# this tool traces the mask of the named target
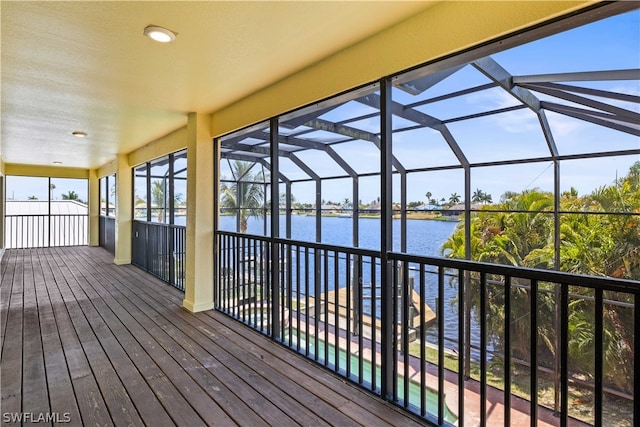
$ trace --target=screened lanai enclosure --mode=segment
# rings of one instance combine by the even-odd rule
[[[185,284],[186,218],[187,151],[183,150],[166,155],[140,165],[134,169],[133,181],[134,209],[132,232],[132,263],[184,292]]]
[[[377,394],[437,424],[518,423],[639,425],[640,343],[640,97],[639,11],[623,3],[606,19],[585,24],[577,17],[569,31],[545,28],[395,75],[216,139],[219,184],[215,244],[218,277],[215,286],[217,308]]]

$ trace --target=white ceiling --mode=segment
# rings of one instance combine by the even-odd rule
[[[188,112],[212,112],[378,32],[428,7],[432,2],[365,1],[273,2],[269,1],[131,2],[55,2],[1,1],[1,137],[0,154],[5,163],[47,165],[59,160],[66,167],[96,168],[112,160],[117,153],[127,153],[186,124]],[[143,28],[151,24],[161,25],[179,33],[173,44],[158,44],[142,35]],[[70,134],[77,130],[88,132],[88,138],[78,139]]]

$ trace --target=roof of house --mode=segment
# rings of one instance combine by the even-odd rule
[[[8,200],[6,203],[6,215],[45,215],[49,214],[49,202],[38,200],[16,201]],[[84,215],[88,214],[88,207],[87,205],[74,200],[52,200],[50,203],[50,213],[53,215]]]

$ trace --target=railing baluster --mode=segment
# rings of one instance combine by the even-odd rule
[[[419,281],[420,303],[420,334],[419,338],[420,344],[420,415],[424,417],[427,413],[426,400],[426,330],[425,324],[426,320],[424,308],[426,304],[426,290],[425,271],[426,265],[421,263],[419,266]],[[439,389],[439,399],[443,389]],[[441,317],[442,313],[438,311],[437,316]],[[439,289],[443,285],[439,282]],[[441,333],[439,328],[439,334]]]
[[[445,271],[443,267],[438,267],[438,297],[436,309],[436,315],[438,324],[437,328],[438,332],[438,422],[441,426],[444,421],[444,407],[445,403],[444,398],[445,394],[444,389],[444,333],[445,335],[444,326],[444,275]],[[421,302],[420,309],[421,313],[424,312],[425,302],[426,296],[421,292]],[[423,325],[424,321],[421,325],[421,329],[424,329]],[[421,271],[424,270],[421,264]]]
[[[239,294],[239,287],[241,286],[242,280],[241,276],[242,272],[242,262],[241,245],[240,243],[242,238],[239,236],[237,236],[234,241],[234,245],[236,256],[237,267],[235,270],[235,282],[233,288],[233,296],[232,300],[233,308],[233,315],[237,318],[239,315],[239,309],[238,302],[240,297]]]
[[[530,422],[532,427],[535,427],[537,423],[537,418],[538,402],[537,395],[538,373],[537,340],[538,336],[537,331],[537,311],[538,289],[538,280],[532,279],[530,283],[530,353],[531,351],[530,360],[531,365],[530,372]]]
[[[296,245],[296,307],[296,348],[299,353],[300,349],[300,345],[301,313],[301,287],[301,272],[300,245]]]
[[[242,278],[242,294],[241,298],[242,306],[242,321],[248,324],[252,323],[250,306],[251,302],[250,297],[252,279],[251,276],[251,244],[254,239],[245,236],[242,240],[243,267]]]
[[[509,426],[511,423],[511,276],[505,276],[504,287],[505,296],[504,305],[505,314],[504,319],[504,346],[505,350],[504,359],[504,426]]]
[[[264,270],[262,260],[264,259],[263,254],[264,242],[256,239],[254,242],[254,270],[255,292],[256,299],[255,304],[257,312],[255,315],[255,322],[259,325],[256,329],[264,332],[264,284],[263,280]]]
[[[220,308],[220,291],[221,283],[224,277],[224,273],[222,272],[223,266],[223,250],[224,252],[223,239],[225,237],[219,234],[214,234],[214,238],[216,241],[214,247],[218,248],[217,249],[217,253],[215,253],[214,266],[213,290],[214,294],[214,308]]]
[[[309,357],[309,315],[310,311],[309,302],[309,291],[310,293],[309,284],[310,278],[311,276],[309,268],[309,260],[311,248],[305,246],[304,251],[304,283],[305,305],[306,306],[304,319],[305,321],[305,337],[304,352],[305,356]],[[314,302],[314,311],[316,303]],[[314,298],[314,301],[318,300]]]
[[[595,289],[595,320],[594,343],[594,354],[595,358],[594,365],[594,381],[595,385],[594,396],[594,426],[602,426],[603,386],[603,359],[604,349],[603,342],[604,336],[603,331],[604,327],[603,316],[603,289]]]
[[[314,251],[314,299],[315,303],[314,316],[314,360],[319,361],[319,342],[318,338],[319,334],[319,324],[320,320],[322,299],[321,298],[321,255],[320,250],[316,248]]]
[[[633,307],[634,315],[634,349],[633,353],[634,361],[634,398],[637,399],[640,395],[640,292],[636,291],[634,297],[634,309]],[[634,425],[640,424],[640,404],[636,401],[634,406],[633,415],[633,421]]]
[[[264,294],[265,295],[267,319],[267,327],[265,332],[270,336],[273,332],[273,299],[273,295],[272,291],[275,285],[272,279],[273,278],[272,271],[274,267],[272,263],[272,251],[274,250],[274,246],[268,241],[263,242],[266,254],[264,259],[266,266],[264,280],[266,290]]]
[[[291,245],[287,245],[287,263],[286,267],[287,275],[286,285],[287,293],[288,319],[288,323],[287,323],[289,334],[289,342],[290,344],[292,339],[293,315],[293,281],[292,250]]]
[[[569,381],[568,358],[569,328],[569,286],[562,282],[560,293],[560,332],[561,336],[560,363],[560,427],[566,427],[568,424],[568,409],[569,411],[568,400],[569,393],[568,386]],[[598,337],[596,325],[596,330],[595,337]]]
[[[328,329],[329,317],[328,285],[329,281],[329,253],[327,249],[323,249],[323,290],[324,314],[323,318],[324,334],[324,365],[328,367],[329,361],[329,327]]]
[[[231,280],[230,273],[231,259],[231,253],[230,242],[231,236],[225,234],[220,251],[220,252],[224,254],[224,258],[221,272],[223,280],[221,282],[219,300],[219,304],[224,312],[228,314],[228,290],[230,285],[229,283]]]
[[[465,361],[464,357],[465,349],[465,309],[464,305],[465,297],[465,271],[459,268],[458,273],[458,425],[464,426],[464,402],[465,380]]]
[[[391,301],[382,301],[383,305],[390,304],[392,305],[391,316],[389,320],[391,321],[391,325],[385,328],[383,319],[383,331],[385,330],[390,331],[391,335],[386,338],[392,342],[391,348],[392,362],[393,369],[392,374],[393,381],[391,387],[393,400],[398,402],[398,377],[397,373],[399,345],[397,329],[399,321],[398,317],[399,303],[398,287],[399,287],[398,260],[392,260],[391,273],[392,290],[391,297]],[[384,363],[385,358],[385,354],[383,350],[381,359]],[[385,340],[383,334],[383,343]],[[388,383],[386,387],[390,387]],[[383,306],[383,311],[386,310]]]
[[[256,265],[257,253],[257,239],[250,239],[247,246],[249,263],[248,268],[248,301],[247,301],[249,309],[249,322],[254,328],[258,329],[258,317],[256,311],[258,306],[257,299],[257,269]]]
[[[346,342],[346,368],[345,375],[347,378],[351,378],[351,323],[353,314],[352,311],[352,305],[351,301],[352,295],[351,288],[352,284],[351,265],[351,254],[347,252],[345,255],[346,285],[346,316],[345,320],[346,322],[345,326]]]
[[[631,308],[634,304],[605,299],[604,291],[625,292],[638,300],[638,286],[628,287],[629,280],[595,278],[557,272],[487,264],[467,261],[389,253],[392,284],[392,323],[392,381],[389,385],[395,403],[417,413],[431,422],[441,425],[449,422],[449,410],[445,402],[445,344],[456,339],[445,335],[445,296],[447,269],[457,270],[457,318],[458,388],[457,425],[465,425],[465,394],[468,381],[474,382],[465,375],[472,361],[466,355],[468,301],[469,279],[479,280],[478,314],[479,346],[472,345],[474,359],[479,355],[480,425],[495,425],[494,411],[488,410],[489,387],[487,383],[490,357],[501,357],[501,352],[489,348],[493,334],[488,322],[490,297],[504,289],[503,347],[504,357],[503,419],[506,426],[513,423],[512,405],[513,377],[512,363],[529,365],[531,398],[528,405],[531,425],[535,425],[540,411],[538,394],[539,372],[549,372],[547,368],[538,366],[538,312],[539,300],[544,294],[545,302],[550,290],[538,288],[540,283],[556,283],[560,290],[558,301],[560,346],[559,425],[566,426],[568,422],[568,382],[583,383],[577,378],[569,377],[568,362],[569,285],[594,290],[594,298],[575,293],[572,298],[595,302],[595,387],[595,425],[601,424],[605,393],[612,392],[605,387],[604,362],[605,303]],[[288,319],[289,339],[281,339],[289,346],[378,394],[380,353],[377,328],[380,301],[376,285],[380,262],[376,252],[275,238],[273,248],[287,261],[279,277],[284,287],[280,290],[287,300],[288,315],[278,314],[278,320]],[[220,240],[220,262],[231,275],[225,274],[219,280],[220,301],[235,302],[234,292],[245,302],[241,316],[248,320],[255,312],[254,298],[258,296],[257,280],[263,280],[265,271],[269,274],[270,264],[260,268],[255,261],[264,254],[257,254],[264,240],[232,233],[217,233]],[[424,327],[428,266],[437,266],[436,334],[438,357],[435,366],[427,361],[427,333]],[[529,342],[531,360],[517,360],[511,349],[515,341],[511,324],[516,317],[527,316],[526,312],[514,314],[516,296],[529,297],[529,337],[521,337]],[[419,267],[419,296],[421,328],[416,341],[420,343],[419,355],[410,355],[409,336],[413,290],[409,271],[412,264]],[[437,396],[429,393],[427,372],[437,368]],[[640,339],[634,340],[634,370],[640,372]],[[415,379],[420,395],[412,396],[411,365],[420,370]],[[637,305],[634,309],[636,336],[640,328],[640,310]],[[231,281],[234,274],[237,279],[224,298],[224,280]],[[272,293],[261,295],[261,304],[272,304]],[[254,265],[240,267],[247,256]],[[360,285],[363,277],[369,290],[367,294]],[[640,380],[634,379],[634,390],[640,390]],[[634,408],[634,420],[640,419],[640,412]],[[334,345],[336,352],[331,356],[328,345]],[[235,303],[229,314],[233,316],[238,307]],[[346,295],[340,295],[341,286],[346,286]],[[266,280],[263,286],[279,286]],[[295,317],[293,311],[294,298],[297,303]],[[347,317],[342,316],[341,308],[346,308]],[[275,325],[271,320],[260,325]],[[239,290],[243,283],[251,285]],[[238,272],[246,267],[241,278]],[[371,370],[364,366],[371,361]],[[309,315],[315,311],[312,323]],[[344,336],[346,345],[340,345]]]
[[[5,215],[5,221],[4,225],[6,229],[4,244],[7,249],[16,248],[64,247],[65,246],[84,245],[88,243],[87,234],[88,214],[28,214],[24,215]],[[102,216],[99,220],[99,231],[101,237],[103,232]],[[102,236],[99,245],[105,246]]]
[[[412,290],[410,289],[409,276],[409,264],[405,262],[402,265],[402,327],[402,349],[404,358],[403,361],[404,366],[403,375],[403,396],[405,408],[408,408],[410,403],[409,386],[409,321],[409,307],[412,296]],[[397,377],[394,382],[398,382]]]
[[[371,309],[372,313],[371,318],[372,341],[371,345],[372,349],[372,377],[371,381],[375,390],[376,380],[376,362],[377,348],[376,333],[377,329],[376,320],[376,302],[375,265],[372,260],[370,270],[370,276],[372,281],[370,285]],[[361,282],[358,287],[358,305],[359,309],[358,322],[358,382],[362,385],[364,380],[363,357],[363,340],[364,312],[363,289],[364,283]],[[359,264],[358,271],[363,272],[363,259],[359,256]]]
[[[483,271],[480,275],[480,326],[480,406],[480,426],[482,427],[486,426],[487,409],[486,406],[487,395],[486,390],[486,361],[487,353],[486,349],[487,341],[487,330],[486,295],[487,291],[486,280],[486,275]]]
[[[339,338],[340,325],[339,314],[340,301],[339,296],[340,287],[339,282],[339,252],[334,250],[334,261],[333,265],[334,277],[333,283],[334,301],[334,325],[333,329],[334,343],[334,361],[335,371],[339,372],[340,367],[339,358],[340,353]]]

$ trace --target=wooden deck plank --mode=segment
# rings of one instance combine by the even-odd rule
[[[49,268],[47,287],[55,318],[58,332],[65,356],[81,418],[81,424],[86,425],[113,425],[112,420],[97,382],[90,367],[89,362],[72,323],[68,310],[57,285],[58,281],[64,280],[60,275],[54,255],[55,251],[43,250],[40,261],[44,268]]]
[[[105,319],[94,306],[100,303],[99,299],[95,299],[87,293],[87,288],[80,280],[76,282],[68,282],[84,313],[95,334],[111,363],[116,368],[115,370],[145,424],[155,426],[174,425],[172,421],[143,377],[137,367],[131,360],[120,343],[116,338],[112,329],[118,330],[119,320],[114,317]],[[107,319],[113,322],[108,324]],[[179,409],[184,410],[185,406]]]
[[[273,363],[280,375],[286,377],[295,384],[307,384],[317,397],[330,402],[344,414],[351,414],[353,418],[367,425],[398,425],[399,421],[403,425],[422,425],[390,405],[385,404],[386,408],[382,410],[376,406],[379,402],[375,402],[373,406],[377,411],[363,410],[357,399],[359,395],[365,403],[371,401],[371,395],[349,384],[342,384],[345,388],[344,393],[337,393],[334,387],[335,376],[328,372],[320,370],[327,378],[329,384],[324,390],[318,376],[318,367],[301,356],[289,351],[282,352],[280,347],[273,353],[273,342],[264,336],[217,312],[209,312],[206,314],[216,320],[211,323],[207,323],[204,327],[194,324],[196,316],[188,316],[187,322],[192,323],[194,327],[202,329],[204,333],[215,338],[218,342],[225,337],[230,329],[237,333],[243,334],[252,345],[243,351],[249,352],[267,364]],[[171,305],[180,305],[181,301],[178,294],[168,287],[161,287],[157,290],[147,293],[145,298],[162,300],[160,294],[171,300]],[[138,276],[138,280],[155,280],[134,267],[128,266],[122,267],[131,270],[126,273]],[[310,369],[302,377],[296,372],[302,365]],[[222,346],[234,346],[234,341],[230,340]],[[147,292],[152,288],[141,287],[139,292]],[[264,347],[256,347],[260,342],[264,343]],[[268,353],[273,357],[267,358]],[[223,321],[216,325],[217,321]]]
[[[23,294],[23,371],[22,412],[36,414],[45,414],[50,413],[48,390],[46,376],[39,316],[39,309],[36,297],[36,275],[41,276],[34,267],[34,250],[30,250],[24,253],[27,260],[24,267]]]
[[[360,425],[332,405],[323,400],[318,398],[315,387],[304,388],[304,379],[294,377],[296,370],[289,366],[280,366],[281,370],[277,370],[264,362],[264,354],[251,354],[227,337],[222,333],[212,333],[201,320],[196,319],[202,315],[194,316],[173,305],[169,313],[175,313],[176,317],[172,318],[167,317],[179,331],[195,341],[210,354],[215,354],[217,359],[226,366],[231,366],[241,361],[246,367],[237,372],[247,383],[252,383],[256,373],[268,380],[268,384],[260,384],[259,393],[276,406],[281,408],[303,425],[320,425],[326,423],[334,425]],[[146,302],[159,312],[166,311],[165,307],[149,295],[144,294],[144,298],[138,297],[140,301]],[[216,340],[211,340],[211,336],[215,336]],[[318,385],[313,381],[313,386]]]
[[[6,332],[8,315],[11,296],[14,272],[16,263],[9,260],[10,257],[16,256],[15,252],[11,251],[12,252],[5,252],[4,257],[8,260],[1,264],[2,272],[0,276],[0,358],[4,348],[4,339]]]
[[[5,338],[1,360],[2,366],[0,378],[0,387],[1,405],[3,413],[20,413],[22,408],[22,355],[23,347],[22,343],[23,335],[23,262],[21,255],[16,253],[16,257],[10,257],[15,264],[15,269],[11,284],[11,292],[2,295],[9,301],[2,301],[2,305],[7,304],[8,308]]]
[[[183,359],[174,355],[175,343],[171,344],[170,337],[168,342],[169,348],[164,348],[155,333],[159,330],[149,330],[144,322],[140,324],[137,320],[145,318],[136,307],[121,306],[124,298],[116,292],[114,299],[108,292],[101,290],[100,295],[106,303],[131,331],[132,335],[136,337],[144,348],[148,350],[150,355],[165,371],[160,374],[169,376],[172,382],[176,383],[186,396],[201,414],[206,414],[206,420],[224,425],[233,425],[234,423],[217,404],[215,400],[208,396],[205,390],[199,387],[189,378],[189,374],[180,363]],[[225,393],[226,389],[222,383],[218,385],[223,388],[219,389],[209,380],[204,385],[217,390],[214,397],[219,400],[227,400]],[[102,282],[110,283],[114,280],[108,277],[101,277],[99,281],[93,276],[87,276],[99,290]],[[250,408],[241,401],[231,401],[231,403],[251,412]],[[261,419],[248,419],[246,421],[256,421]]]
[[[41,250],[36,253],[39,259],[33,259],[36,275],[36,298],[38,303],[40,326],[42,341],[42,349],[45,361],[46,381],[49,391],[51,412],[59,415],[60,420],[69,420],[69,425],[81,425],[81,418],[64,352],[56,324],[56,320],[48,294],[47,283],[51,283],[53,279],[48,268],[44,268],[39,258]]]
[[[290,351],[281,352],[281,347],[276,346],[265,336],[241,325],[236,321],[217,312],[211,311],[204,314],[214,322],[207,325],[219,324],[218,328],[204,333],[224,338],[229,329],[234,329],[234,334],[244,339],[234,341],[248,344],[243,350],[243,354],[252,353],[257,357],[263,357],[270,352],[271,357],[264,357],[265,363],[273,363],[277,370],[283,375],[291,375],[296,383],[301,383],[303,377],[296,376],[294,367],[303,371],[310,382],[317,397],[324,397],[345,413],[353,411],[352,416],[367,425],[413,425],[417,426],[422,424],[398,409],[385,402],[382,406],[367,393],[350,384],[341,382],[337,391],[334,382],[336,378],[332,373],[322,370],[319,374],[317,365]],[[181,300],[178,293],[158,281],[159,286],[149,287],[138,287],[139,291],[145,293],[145,298],[153,299],[166,298],[170,300],[172,305],[181,305]],[[139,280],[157,281],[132,266],[123,266],[129,274],[138,276]],[[318,385],[319,380],[327,380],[326,396],[322,394],[322,388]],[[201,317],[188,315],[192,323],[194,317]],[[256,347],[260,342],[264,346]]]
[[[117,316],[113,314],[109,307],[93,290],[85,278],[73,271],[74,281],[69,281],[71,290],[79,301],[83,301],[81,305],[96,335],[106,352],[113,366],[117,366],[117,371],[131,398],[146,424],[155,426],[166,425],[173,425],[174,421],[181,421],[191,425],[204,425],[202,420],[189,404],[177,391],[171,382],[167,381],[162,372],[154,363],[131,336]],[[129,353],[124,348],[129,348],[137,350]],[[134,358],[138,365],[130,357],[131,353]],[[123,338],[128,338],[122,343]],[[173,414],[173,418],[167,414]],[[165,405],[161,405],[161,400]]]
[[[263,363],[274,363],[274,367],[280,377],[289,377],[291,383],[296,385],[308,383],[316,397],[314,406],[322,416],[331,414],[322,411],[321,400],[317,400],[319,396],[325,398],[334,408],[338,408],[343,415],[351,413],[354,419],[367,425],[397,425],[398,421],[405,425],[420,425],[406,415],[390,405],[383,411],[376,414],[369,410],[363,410],[361,406],[353,403],[354,393],[363,397],[363,401],[370,401],[372,397],[348,384],[343,395],[337,394],[334,388],[330,387],[323,388],[319,386],[316,376],[318,367],[298,355],[284,351],[287,356],[294,356],[290,359],[282,360],[272,352],[272,358],[265,358],[264,347],[259,352],[255,352],[255,340],[265,340],[266,346],[276,350],[277,355],[282,353],[282,348],[277,346],[260,334],[242,326],[229,318],[229,325],[219,327],[220,331],[203,330],[206,336],[215,336],[221,347],[227,349],[234,346],[234,342],[228,340],[224,341],[228,326],[242,329],[249,336],[239,342],[252,344],[247,348],[242,348],[235,354],[239,359],[247,360],[246,355],[252,354]],[[166,306],[181,306],[180,294],[171,288],[131,266],[120,267],[127,270],[123,277],[137,276],[139,280],[144,280],[159,283],[159,286],[149,287],[132,287],[132,291],[142,293],[145,301],[157,300],[162,303],[164,297]],[[194,316],[179,310],[187,323],[191,323],[194,328],[202,328],[202,324],[198,325],[197,318],[207,319],[201,315]],[[297,364],[303,362],[311,370],[302,376],[297,375]],[[336,377],[326,371],[327,376],[329,381],[335,381]],[[220,312],[211,314],[225,318]],[[345,423],[343,418],[337,425]]]
[[[115,424],[132,426],[139,425],[144,425],[116,370],[111,364],[104,348],[98,339],[87,316],[72,291],[69,283],[73,278],[67,266],[58,262],[59,273],[62,280],[56,280],[58,289],[61,293],[66,304],[68,312],[94,376],[109,410],[110,416]],[[104,325],[97,324],[96,328],[103,328]],[[54,267],[54,277],[57,271]]]
[[[414,417],[362,390],[256,332],[218,312],[191,314],[182,309],[183,294],[132,266],[115,266],[111,255],[99,248],[76,247],[40,249],[25,258],[26,250],[9,250],[2,261],[2,272],[12,272],[10,282],[3,273],[0,296],[7,322],[3,329],[5,339],[11,339],[12,345],[4,347],[1,360],[4,386],[6,367],[19,364],[18,384],[22,383],[22,359],[12,360],[13,343],[30,346],[41,354],[34,359],[34,365],[43,367],[33,372],[42,377],[34,381],[47,387],[52,411],[65,413],[64,405],[75,407],[71,420],[72,425],[232,425],[345,425],[424,425]],[[40,337],[40,348],[34,342],[23,341],[27,329]],[[22,401],[24,389],[14,387],[13,392]],[[35,311],[29,313],[24,301],[31,305],[35,301]],[[24,282],[24,267],[33,279]],[[59,394],[67,395],[68,400],[56,400]],[[5,412],[5,391],[3,386],[2,403]]]
[[[125,298],[120,298],[120,294],[116,291],[112,297],[106,290],[102,290],[104,298],[114,310],[119,310],[118,315],[132,319],[125,324],[129,325],[140,322],[142,335],[148,333],[155,338],[156,347],[161,346],[180,364],[175,366],[169,366],[170,372],[175,375],[186,370],[203,389],[201,390],[210,395],[213,401],[204,401],[203,405],[211,407],[206,413],[210,414],[208,420],[223,420],[222,415],[212,412],[216,401],[221,402],[235,421],[243,425],[268,425],[252,408],[251,400],[257,400],[253,403],[260,403],[261,396],[255,395],[243,395],[244,400],[235,396],[234,391],[238,394],[238,388],[242,392],[247,390],[237,384],[238,378],[226,378],[227,382],[219,380],[210,373],[206,373],[206,367],[217,366],[214,361],[208,360],[202,364],[194,363],[189,354],[175,343],[175,336],[164,331],[162,327],[169,324],[165,322],[161,326],[154,323],[148,318],[151,313],[141,314],[146,311],[132,304]],[[116,281],[106,276],[102,276],[95,273],[87,277],[94,282],[94,286],[100,289],[100,282]],[[226,383],[235,384],[233,391],[227,388]],[[225,375],[223,371],[216,369],[216,374]],[[283,421],[286,417],[273,419],[272,421]],[[203,400],[205,394],[197,396],[198,400]],[[169,363],[163,357],[164,364]],[[144,347],[149,348],[148,341]],[[101,280],[94,280],[97,276]]]
[[[188,326],[185,331],[177,328],[176,324],[184,323],[182,315],[188,318],[194,317],[180,308],[171,304],[172,310],[168,312],[163,306],[156,305],[152,307],[162,317],[154,316],[166,329],[170,328],[172,338],[179,337],[185,348],[204,366],[214,364],[211,370],[218,376],[225,375],[225,381],[240,381],[244,380],[247,384],[242,398],[261,413],[269,414],[268,424],[277,423],[281,424],[288,419],[304,425],[322,425],[327,423],[305,409],[301,409],[289,395],[284,396],[282,389],[278,389],[268,382],[255,381],[257,373],[248,366],[238,369],[238,361],[246,361],[242,354],[237,357],[230,358],[223,346],[212,345],[213,341],[208,337],[196,333]],[[143,306],[151,301],[143,300],[131,293],[129,289],[123,288],[122,292],[128,292],[132,302],[141,305],[135,310],[148,312],[148,308]],[[348,418],[341,416],[338,425],[348,425]],[[265,404],[270,402],[274,408],[265,408]],[[163,319],[173,322],[170,327]],[[193,369],[197,366],[186,366],[185,369]],[[254,390],[248,390],[249,384],[253,385]],[[94,271],[93,275],[100,275],[100,271]],[[265,372],[261,371],[259,375],[265,377]],[[228,377],[234,371],[236,376]],[[185,361],[189,356],[183,357]],[[314,402],[318,405],[317,398]],[[225,366],[229,371],[223,369]],[[293,384],[288,385],[295,388]],[[211,356],[215,354],[215,359]],[[285,415],[285,411],[289,416]]]

